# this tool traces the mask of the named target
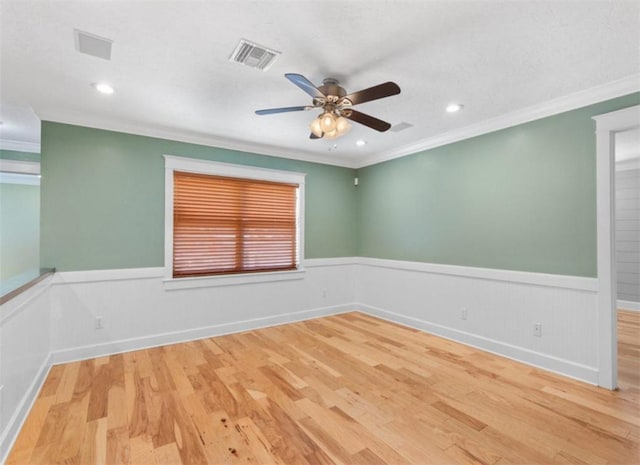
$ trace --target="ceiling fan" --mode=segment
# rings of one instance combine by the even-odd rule
[[[317,108],[324,110],[310,125],[310,139],[334,139],[346,133],[351,128],[348,119],[381,132],[385,132],[391,127],[389,123],[358,111],[351,108],[355,105],[399,94],[401,90],[395,82],[388,82],[381,84],[349,94],[341,87],[336,79],[330,78],[324,79],[322,86],[317,87],[305,77],[299,74],[287,73],[285,77],[312,97],[312,105],[257,110],[255,114],[264,115],[309,110]]]

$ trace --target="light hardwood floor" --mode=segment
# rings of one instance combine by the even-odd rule
[[[621,389],[613,393],[433,336],[358,313],[349,314],[67,364],[53,367],[9,457],[7,465],[53,463],[78,464],[283,464],[287,465],[344,464],[376,465],[381,464],[639,464],[640,428],[638,374],[639,314],[620,314]]]
[[[638,393],[640,386],[640,312],[624,311],[618,310],[618,379],[620,390],[625,391],[631,389]],[[640,410],[638,414],[640,417]]]

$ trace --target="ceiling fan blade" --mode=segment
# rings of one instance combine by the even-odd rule
[[[392,126],[386,122],[371,116],[355,110],[350,109],[341,113],[346,118],[363,125],[367,126],[380,132],[385,132]]]
[[[267,109],[260,110],[256,110],[255,113],[259,115],[264,115],[291,112],[309,110],[315,108],[312,106],[297,106],[295,107],[287,107]]]
[[[352,105],[360,104],[366,102],[383,98],[399,94],[401,90],[397,84],[393,82],[387,82],[372,87],[355,92],[344,97],[344,99],[348,99]]]
[[[320,139],[321,137],[316,136],[314,133],[310,133],[310,134],[309,138],[312,139]]]
[[[311,96],[315,98],[326,98],[326,96],[318,89],[305,77],[299,74],[288,73],[284,75],[287,79]]]

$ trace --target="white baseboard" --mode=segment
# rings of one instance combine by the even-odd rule
[[[11,449],[33,405],[42,386],[48,375],[51,365],[51,355],[49,354],[44,360],[39,369],[36,375],[27,389],[18,406],[14,411],[7,425],[0,434],[0,463],[4,464]]]
[[[640,312],[640,302],[629,301],[625,300],[617,300],[616,304],[618,309],[623,310]]]
[[[296,322],[353,311],[358,308],[358,303],[331,306],[296,312],[292,312],[260,318],[221,324],[186,330],[96,344],[56,351],[50,353],[50,361],[52,365],[99,357],[155,347],[236,333]]]
[[[361,304],[358,308],[370,315],[417,329],[457,342],[462,343],[507,358],[565,376],[596,385],[598,380],[598,372],[597,368],[580,364],[491,339],[426,321],[403,315],[375,307]]]

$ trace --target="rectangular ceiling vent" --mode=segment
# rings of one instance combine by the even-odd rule
[[[393,126],[389,129],[393,132],[399,132],[410,128],[413,127],[413,124],[406,122],[402,122]]]
[[[265,71],[273,64],[281,52],[276,51],[257,44],[244,39],[241,39],[238,45],[231,56],[230,60],[247,66]]]
[[[76,50],[82,53],[107,60],[111,59],[112,40],[107,38],[102,37],[86,32],[75,29],[74,34]]]

